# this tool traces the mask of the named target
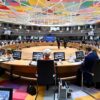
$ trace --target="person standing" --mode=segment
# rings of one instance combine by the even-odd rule
[[[57,39],[57,44],[59,50],[60,48],[60,41],[61,40]]]
[[[64,38],[63,43],[65,49],[67,46],[67,42]]]

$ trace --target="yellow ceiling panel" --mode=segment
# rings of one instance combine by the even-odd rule
[[[32,7],[21,6],[17,6],[19,7],[11,7],[11,9],[14,9],[19,12],[25,12],[30,10],[34,10],[33,9]]]
[[[44,6],[46,2],[46,0],[28,0],[28,3],[31,5],[36,6],[36,5],[40,6]]]

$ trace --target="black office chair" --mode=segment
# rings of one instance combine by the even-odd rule
[[[40,85],[45,85],[47,88],[47,90],[49,85],[53,85],[56,81],[56,76],[55,78],[56,74],[55,75],[54,61],[52,60],[38,60],[37,63],[37,83]]]
[[[82,71],[81,80],[81,86],[83,86],[84,81],[84,77],[88,79],[88,81],[87,79],[88,83],[91,83],[88,85],[92,85],[95,84],[95,86],[97,82],[98,83],[100,84],[100,77],[99,79],[100,73],[100,59],[98,60],[96,60],[92,68],[91,72],[89,71]]]
[[[54,61],[52,60],[38,60],[37,63],[37,75],[36,73],[37,81],[37,92],[36,90],[37,93],[35,99],[36,100],[37,99],[38,91],[38,85],[42,85],[46,86],[47,91],[50,85],[54,85],[55,84],[56,86],[56,76],[55,72],[56,74],[54,66]]]
[[[94,63],[93,72],[94,74],[93,79],[94,83],[97,88],[100,88],[100,59],[98,60],[97,60],[95,64]]]
[[[82,87],[85,85],[89,87],[93,86],[93,73],[92,72],[84,71],[81,72],[81,85]],[[88,78],[86,79],[86,78]],[[88,80],[87,80],[88,79]]]

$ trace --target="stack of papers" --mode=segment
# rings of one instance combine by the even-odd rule
[[[32,61],[31,60],[30,65],[34,65],[37,66],[37,61]]]

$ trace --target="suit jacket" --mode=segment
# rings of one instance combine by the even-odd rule
[[[92,52],[88,54],[85,58],[82,66],[82,70],[85,71],[91,72],[94,64],[96,60],[100,59],[99,58],[96,52],[92,51]]]

